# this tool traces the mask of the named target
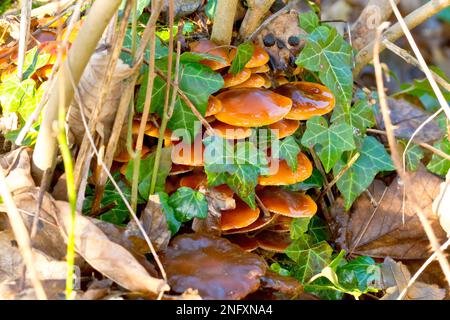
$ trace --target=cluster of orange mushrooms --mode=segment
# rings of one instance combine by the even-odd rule
[[[289,82],[282,76],[271,79],[268,75],[269,69],[269,56],[263,48],[255,45],[253,56],[242,71],[233,76],[228,71],[236,51],[221,47],[208,40],[201,40],[191,44],[191,52],[205,53],[222,58],[224,61],[202,60],[201,63],[222,74],[224,81],[224,87],[217,95],[210,97],[205,117],[216,134],[226,139],[235,140],[249,138],[252,133],[252,128],[265,127],[276,131],[278,139],[282,139],[295,133],[300,125],[300,121],[309,119],[314,116],[329,113],[335,105],[335,98],[329,89],[317,83],[303,82]],[[266,176],[260,176],[256,192],[266,210],[252,209],[243,201],[225,184],[215,188],[230,197],[234,197],[236,204],[234,209],[221,212],[221,222],[220,226],[222,234],[246,250],[251,251],[259,248],[274,252],[282,252],[289,244],[289,225],[293,218],[313,216],[317,210],[317,204],[307,194],[287,190],[281,187],[302,182],[311,176],[313,167],[311,162],[305,154],[300,152],[298,156],[298,166],[296,171],[291,170],[286,161],[278,159],[269,159],[269,161],[279,161],[277,171],[273,170]],[[197,190],[202,187],[207,187],[207,177],[203,169],[203,148],[196,148],[192,143],[190,156],[180,152],[172,154],[173,167],[166,186],[169,193],[179,187],[189,187]],[[149,123],[145,134],[154,137],[160,136],[157,123]],[[166,145],[182,143],[172,136],[168,129],[165,135]],[[128,158],[125,153],[121,160],[120,156],[116,160],[126,162]],[[137,133],[138,123],[133,131]],[[125,173],[126,163],[121,171]],[[196,139],[201,139],[201,133]]]

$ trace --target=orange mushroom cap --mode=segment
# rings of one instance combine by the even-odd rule
[[[273,252],[280,253],[284,253],[285,249],[290,245],[292,241],[289,233],[280,233],[264,230],[256,236],[258,242],[258,246],[262,249]]]
[[[156,127],[152,122],[148,122],[146,126],[145,135],[152,137],[159,138],[159,132],[160,128]],[[170,141],[179,141],[179,137],[173,136],[172,137],[172,132],[170,129],[166,129],[164,135],[164,139]],[[139,122],[138,124],[136,134],[138,133],[139,127]],[[133,125],[133,133],[135,133],[134,128],[134,122]]]
[[[181,188],[182,187],[188,187],[192,189],[198,189],[201,187],[207,187],[208,183],[206,174],[202,172],[194,172],[192,173],[182,177],[179,182]],[[227,185],[223,184],[225,185],[220,185],[212,188],[219,192],[220,192],[229,197],[232,197],[234,193],[232,189],[230,189]]]
[[[232,87],[235,88],[261,88],[265,86],[266,82],[266,80],[261,75],[257,74],[252,74],[249,79],[242,83]]]
[[[222,232],[226,235],[233,234],[242,234],[256,231],[262,229],[267,226],[272,222],[275,217],[275,215],[271,215],[267,217],[263,216],[259,217],[256,221],[249,225],[249,226],[238,229],[233,229]]]
[[[326,87],[317,83],[303,82],[292,82],[278,87],[275,91],[280,94],[285,96],[291,98],[293,102],[293,106],[290,112],[287,114],[286,119],[299,120],[307,120],[314,116],[323,115],[332,111],[335,105],[335,98],[332,92]]]
[[[169,174],[169,176],[173,176],[189,172],[193,170],[193,168],[189,166],[177,164],[175,164],[173,162],[171,170]]]
[[[276,81],[278,86],[279,86],[289,83],[288,79],[286,77],[282,76],[278,76],[275,78],[275,82]]]
[[[221,111],[222,109],[222,104],[220,100],[216,97],[214,96],[210,96],[208,100],[207,108],[206,110],[205,117],[209,117],[214,115]]]
[[[236,86],[241,84],[249,80],[252,75],[251,71],[248,69],[243,69],[243,70],[235,75],[228,73],[223,76],[224,84],[223,88],[227,88]]]
[[[227,124],[220,121],[214,121],[211,125],[211,126],[218,135],[225,139],[244,139],[250,137],[252,134],[252,130],[251,128],[239,127]]]
[[[317,205],[309,196],[299,192],[295,192],[276,187],[268,187],[258,192],[258,196],[266,208],[273,213],[295,218],[314,216],[317,211]]]
[[[202,142],[202,135],[199,133],[195,139],[194,143],[190,144],[189,145],[187,141],[183,141],[176,143],[172,149],[172,162],[176,164],[180,164],[189,166],[200,167],[204,165],[203,155],[204,151],[204,146]]]
[[[246,227],[253,223],[259,218],[260,212],[259,208],[252,209],[244,202],[238,198],[235,199],[236,203],[236,208],[231,210],[222,211],[221,218],[221,230],[225,231],[233,229],[238,229]]]
[[[201,297],[205,299],[241,299],[258,289],[260,285],[260,278],[266,273],[267,263],[259,256],[245,251],[238,246],[225,239],[202,234],[184,234],[177,237],[171,241],[171,245],[161,254],[161,259],[167,274],[170,287],[175,292],[182,293],[190,288],[198,290]]]
[[[268,126],[270,130],[278,130],[276,131],[275,131],[278,139],[281,139],[290,136],[296,132],[300,125],[300,122],[297,120],[282,119],[282,120]]]
[[[253,73],[251,74],[266,73],[270,71],[269,65],[267,64],[265,64],[259,67],[253,68],[252,68],[249,70]]]
[[[285,160],[269,158],[269,176],[259,176],[259,184],[265,186],[270,186],[289,185],[297,183],[305,180],[312,175],[312,165],[309,159],[304,154],[300,152],[297,157],[298,163],[297,169],[294,173]],[[278,167],[272,164],[273,161],[278,161]]]
[[[209,40],[205,39],[191,43],[190,46],[192,52],[201,53],[205,53],[219,57],[223,59],[225,63],[218,61],[204,59],[199,62],[209,67],[213,70],[218,70],[226,67],[230,65],[230,60],[229,56],[228,51],[225,47],[221,47]]]
[[[216,114],[216,118],[222,122],[232,125],[244,127],[258,127],[272,124],[284,118],[289,112],[292,106],[292,102],[290,99],[265,89],[231,89],[220,94],[216,97],[221,100],[223,107],[222,111]]]
[[[254,45],[254,51],[253,55],[250,60],[249,60],[245,66],[247,68],[257,68],[262,66],[268,63],[270,58],[269,54],[266,52],[264,48],[258,45]],[[237,51],[238,50],[234,49],[230,52],[230,59],[234,59],[235,56]]]
[[[257,249],[258,247],[258,242],[256,238],[254,237],[250,237],[244,234],[234,234],[236,235],[231,235],[226,238],[233,243],[238,245],[244,250],[248,252],[250,252]]]
[[[289,232],[290,230],[290,228],[293,218],[281,215],[277,215],[273,223],[273,224],[267,229],[273,232]]]
[[[126,149],[124,150],[114,157],[114,161],[123,163],[127,162],[131,160],[131,157],[127,150]],[[142,146],[141,156],[143,156],[150,152],[150,148],[145,145]]]

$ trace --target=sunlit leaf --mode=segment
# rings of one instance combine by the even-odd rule
[[[236,55],[228,72],[234,75],[235,75],[240,72],[244,69],[246,64],[248,63],[253,55],[254,51],[254,47],[252,43],[253,42],[247,42],[238,46]]]
[[[312,33],[320,24],[319,18],[318,17],[314,12],[310,11],[311,12],[304,12],[300,14],[299,15],[299,19],[300,27],[304,30],[309,33]]]
[[[298,154],[299,154],[301,150],[298,144],[293,136],[290,136],[280,141],[278,149],[278,152],[279,158],[285,160],[293,172],[296,172],[298,167]],[[277,154],[276,151],[275,154]]]
[[[207,201],[205,195],[199,192],[187,187],[181,187],[170,196],[169,200],[169,204],[174,210],[176,220],[182,222],[186,222],[191,220],[194,218],[199,218],[203,219],[207,217],[208,210],[208,206]]]
[[[180,221],[176,219],[174,210],[169,204],[169,197],[167,193],[163,192],[158,192],[159,197],[161,205],[161,207],[166,217],[167,223],[172,236],[176,234],[179,230],[181,226],[181,222]]]
[[[450,168],[450,161],[435,154],[433,154],[431,161],[428,163],[427,168],[432,172],[439,175],[444,176],[446,175]],[[450,155],[450,143],[448,139],[449,138],[444,138],[444,139],[438,142],[434,145],[434,147],[440,150],[449,155]]]

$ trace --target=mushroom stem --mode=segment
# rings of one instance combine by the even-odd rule
[[[242,39],[245,39],[253,33],[258,27],[274,2],[276,0],[247,0],[248,7],[249,7],[240,28],[240,35]]]
[[[236,12],[237,8],[238,0],[218,0],[217,5],[211,37],[211,40],[218,45],[230,45],[231,43],[233,27]]]

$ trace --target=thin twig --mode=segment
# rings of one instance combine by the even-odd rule
[[[32,4],[32,0],[22,0],[21,2],[22,4],[20,26],[20,33],[18,54],[17,75],[20,81],[22,81],[24,69],[23,71],[25,55],[28,45],[30,27]]]
[[[392,159],[398,174],[404,184],[405,188],[409,185],[411,185],[410,177],[402,168],[402,163],[395,138],[394,131],[390,117],[390,113],[385,92],[382,69],[379,57],[381,34],[386,25],[384,22],[377,30],[376,39],[373,53],[376,79],[380,103],[380,107],[386,129],[387,136],[390,147]],[[414,193],[407,193],[407,197],[412,208],[416,213],[430,242],[432,248],[436,254],[447,281],[450,286],[450,266],[448,261],[441,249],[439,242],[433,230],[431,225],[422,209],[418,204],[418,202]]]
[[[7,209],[7,212],[11,227],[13,231],[26,267],[30,275],[30,279],[35,290],[37,298],[41,300],[46,300],[47,297],[41,282],[38,277],[38,274],[33,261],[33,255],[28,232],[21,215],[17,208],[11,193],[7,185],[6,179],[3,172],[3,169],[0,169],[0,192],[3,202]]]
[[[383,42],[388,50],[389,50],[401,58],[406,62],[416,67],[417,67],[424,72],[423,66],[422,66],[418,60],[414,57],[406,50],[399,47],[393,43],[386,39]],[[431,70],[430,71],[433,77],[436,81],[440,85],[446,90],[450,92],[450,84],[443,78],[435,72]]]

